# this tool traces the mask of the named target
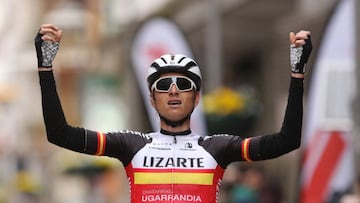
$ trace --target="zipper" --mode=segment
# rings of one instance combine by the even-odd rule
[[[172,197],[173,197],[171,202],[173,203],[174,202],[175,190],[175,166],[172,166],[171,172],[172,176],[171,188],[172,192]],[[177,144],[177,140],[176,135],[173,135],[173,144],[174,144],[172,148],[172,156],[175,161],[176,154],[176,150],[175,145]]]

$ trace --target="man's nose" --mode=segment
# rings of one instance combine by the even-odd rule
[[[177,91],[178,93],[177,88],[175,84],[172,84],[170,88],[169,93],[177,93]]]

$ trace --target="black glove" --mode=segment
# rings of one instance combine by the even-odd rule
[[[59,48],[60,43],[58,42],[44,41],[41,37],[44,35],[38,32],[34,40],[35,42],[35,46],[37,55],[38,65],[39,69],[41,67],[51,68],[52,66],[52,62],[54,59],[56,55]]]
[[[309,35],[307,39],[305,39],[305,44],[302,46],[296,48],[294,44],[291,44],[290,47],[290,60],[293,74],[294,73],[299,73],[304,74],[305,72],[306,64],[308,61],[310,54],[312,50],[312,45],[310,36]]]

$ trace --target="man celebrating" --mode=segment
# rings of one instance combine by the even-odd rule
[[[301,143],[303,82],[306,64],[312,49],[309,31],[301,31],[297,33],[290,33],[290,45],[291,79],[287,106],[282,127],[279,132],[244,139],[239,136],[223,134],[219,135],[198,135],[191,131],[190,126],[191,114],[200,101],[201,77],[200,70],[196,62],[192,59],[182,55],[164,55],[157,59],[150,65],[147,79],[152,106],[156,109],[160,118],[160,132],[143,133],[126,130],[116,132],[106,133],[79,127],[73,127],[67,123],[57,92],[53,73],[52,62],[59,48],[62,32],[59,28],[51,24],[44,24],[40,29],[35,38],[35,45],[37,54],[42,100],[43,113],[48,141],[54,144],[78,152],[92,155],[113,157],[121,161],[125,168],[129,180],[131,203],[147,202],[170,203],[195,202],[216,203],[219,188],[224,171],[230,163],[238,161],[254,161],[275,158],[298,148]]]

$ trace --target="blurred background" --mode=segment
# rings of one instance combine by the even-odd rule
[[[0,203],[86,203],[127,203],[129,195],[126,176],[120,162],[109,158],[96,158],[67,151],[47,143],[43,122],[37,71],[37,63],[33,40],[41,24],[46,23],[56,24],[64,31],[60,50],[54,63],[57,86],[68,122],[75,126],[81,126],[106,132],[126,129],[149,132],[153,129],[146,108],[145,97],[134,68],[139,60],[146,56],[157,57],[166,50],[161,44],[148,50],[147,54],[134,52],[134,45],[143,26],[152,19],[159,17],[168,20],[178,27],[194,58],[201,66],[203,77],[203,133],[229,133],[245,137],[267,134],[278,131],[281,126],[286,104],[290,78],[288,33],[302,29],[311,30],[314,49],[308,65],[305,82],[304,115],[304,140],[300,149],[273,160],[250,163],[233,163],[226,171],[220,193],[220,203],[288,202],[320,203],[325,202],[359,202],[359,155],[360,141],[358,125],[360,112],[358,91],[359,67],[358,51],[360,46],[355,36],[360,34],[358,24],[360,5],[356,0],[269,0],[106,0],[0,0]],[[341,7],[346,15],[338,25],[349,25],[344,27],[329,27]],[[321,51],[327,45],[332,45],[328,51]]]

